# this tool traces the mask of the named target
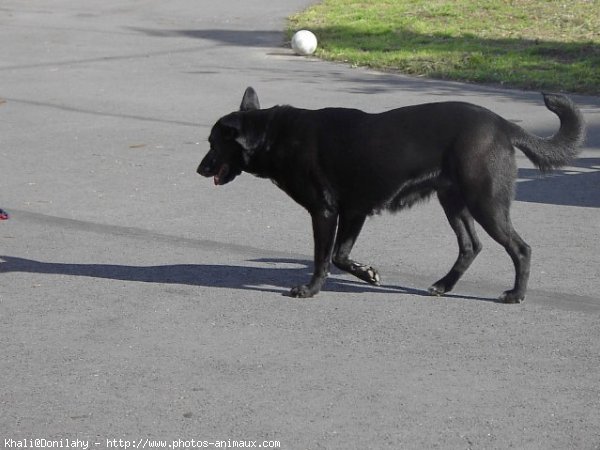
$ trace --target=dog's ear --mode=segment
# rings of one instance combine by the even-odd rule
[[[245,92],[240,106],[240,111],[245,111],[256,110],[260,109],[260,104],[257,95],[255,91],[252,87],[248,87]]]

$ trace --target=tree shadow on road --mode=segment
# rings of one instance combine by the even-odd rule
[[[523,180],[517,183],[516,200],[528,202],[583,207],[600,207],[600,158],[581,158],[570,164],[573,168],[562,169],[553,171],[549,174],[543,176],[538,169],[519,169],[519,178]]]
[[[81,264],[45,262],[10,256],[0,256],[0,274],[14,272],[63,275],[160,284],[173,284],[271,292],[289,295],[289,287],[305,283],[310,279],[312,265],[311,261],[279,258],[264,258],[248,260],[248,266],[204,264],[181,264],[146,266],[140,266],[105,264]],[[397,285],[375,286],[362,282],[344,278],[337,271],[326,281],[323,291],[348,293],[417,295],[431,297],[426,291]],[[453,294],[449,297],[487,301],[491,299]]]
[[[284,43],[284,33],[280,31],[268,30],[246,30],[224,29],[153,29],[134,27],[129,27],[128,29],[153,37],[185,37],[195,39],[210,40],[225,45],[229,45],[245,47],[261,47],[282,46]]]

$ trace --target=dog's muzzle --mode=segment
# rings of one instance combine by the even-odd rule
[[[225,184],[230,181],[229,177],[230,173],[230,168],[228,164],[224,163],[217,169],[213,167],[201,163],[197,169],[197,173],[205,177],[213,177],[214,185],[220,185]]]

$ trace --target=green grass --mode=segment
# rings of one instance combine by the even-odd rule
[[[289,19],[289,33],[302,28],[312,30],[320,40],[317,56],[326,59],[417,76],[501,85],[529,89],[600,94],[600,0],[378,0],[363,1],[353,0],[326,0]]]

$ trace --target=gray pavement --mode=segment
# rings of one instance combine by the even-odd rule
[[[195,174],[211,125],[220,116],[236,108],[246,85],[255,86],[264,107],[285,102],[299,107],[348,106],[374,112],[414,103],[454,99],[479,103],[541,135],[552,134],[558,124],[537,93],[424,80],[362,70],[293,55],[282,42],[286,16],[308,5],[309,1],[149,1],[3,0],[0,4],[0,205],[13,216],[0,226],[0,446],[24,439],[43,439],[66,446],[79,438],[94,448],[147,446],[154,440],[215,441],[279,441],[282,449],[477,448],[600,448],[600,268],[600,97],[575,96],[590,126],[584,152],[574,165],[542,179],[522,155],[512,221],[534,251],[529,295],[524,305],[506,306],[491,301],[512,283],[512,267],[504,251],[481,232],[484,250],[450,297],[430,298],[423,291],[455,261],[456,241],[435,201],[398,215],[370,218],[354,253],[381,269],[384,285],[377,289],[335,272],[317,298],[299,301],[282,295],[309,275],[312,244],[308,215],[270,183],[246,175],[219,189]]]

